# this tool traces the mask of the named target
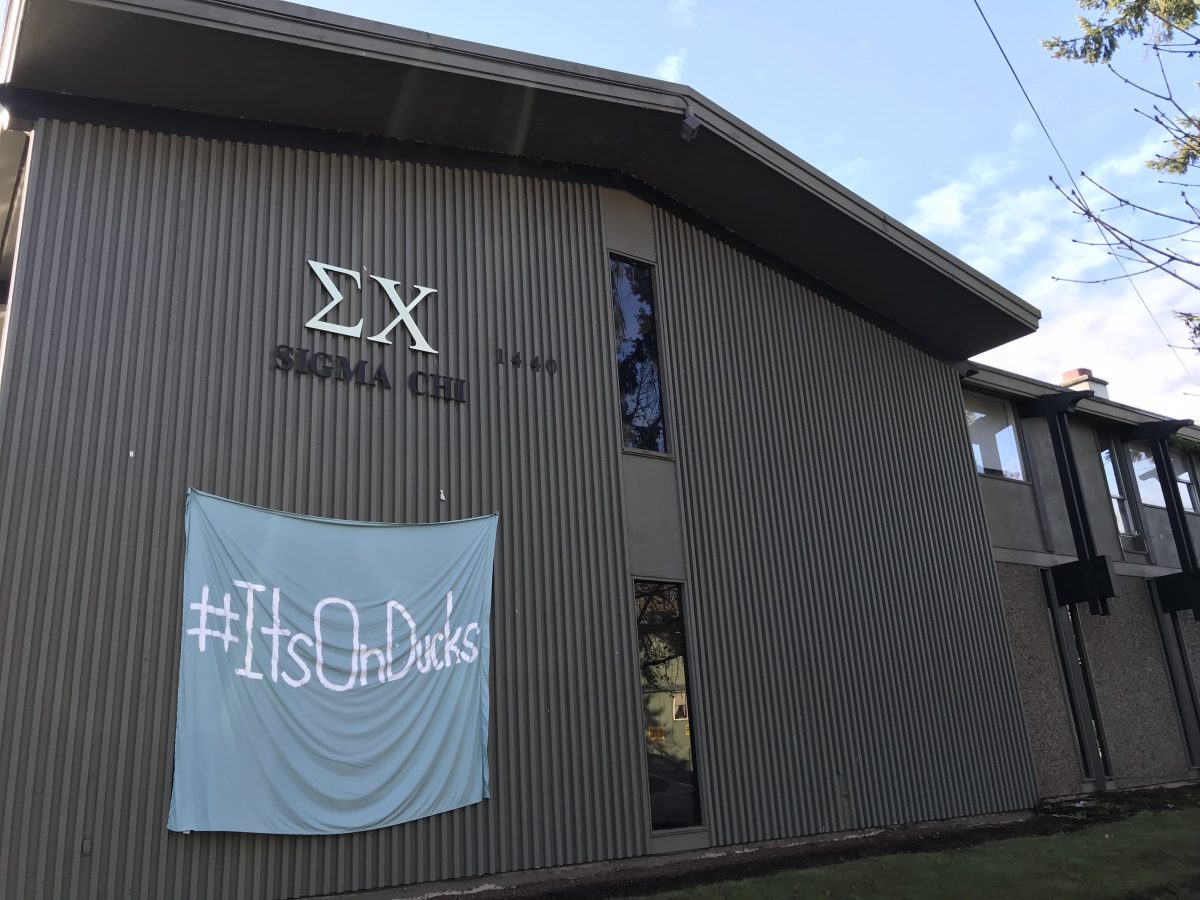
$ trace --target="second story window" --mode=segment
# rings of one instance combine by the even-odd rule
[[[963,398],[970,442],[977,473],[1024,481],[1025,476],[1018,444],[1016,428],[1009,404],[1002,400],[988,396],[966,393]]]
[[[1130,502],[1126,484],[1126,477],[1119,462],[1119,458],[1113,451],[1112,447],[1101,444],[1100,457],[1110,497],[1111,505],[1123,549],[1135,552],[1145,552],[1145,541],[1140,535],[1135,512]]]
[[[650,265],[612,255],[609,262],[616,344],[617,365],[625,448],[660,453],[667,453],[663,405],[663,399],[655,317],[652,270]]]
[[[1146,442],[1130,442],[1128,449],[1133,476],[1141,502],[1145,505],[1165,508],[1166,502],[1163,487],[1160,482],[1151,446]],[[1106,468],[1106,478],[1108,473]]]
[[[1194,513],[1200,511],[1200,505],[1198,501],[1196,484],[1193,479],[1188,457],[1183,454],[1171,450],[1170,459],[1174,476],[1183,508],[1187,512]]]
[[[1146,442],[1133,442],[1128,445],[1131,468],[1140,500],[1144,506],[1166,507],[1166,488],[1161,483],[1150,444]],[[1175,487],[1179,494],[1183,509],[1188,512],[1197,512],[1200,507],[1197,502],[1196,489],[1186,457],[1175,451],[1170,451],[1169,456]]]

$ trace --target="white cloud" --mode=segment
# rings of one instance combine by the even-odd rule
[[[1044,253],[1063,239],[1073,226],[1069,207],[1050,185],[1006,194],[989,191],[977,207],[971,209],[968,222],[957,236],[958,245],[956,252],[972,265],[995,278],[1002,279],[1013,270],[1021,271],[1035,262],[1029,255]]]
[[[1120,275],[1120,270],[1103,249],[1065,239],[1052,230],[1012,285],[1018,294],[1043,310],[1042,324],[1037,333],[982,355],[982,361],[1053,383],[1067,370],[1086,366],[1108,382],[1111,400],[1180,418],[1200,418],[1200,400],[1184,392],[1200,393],[1200,357],[1190,351],[1172,351],[1158,329],[1162,328],[1171,344],[1187,345],[1187,333],[1172,312],[1197,306],[1196,292],[1166,274],[1142,275],[1135,282],[1154,318],[1148,313],[1127,279],[1119,277],[1101,284],[1071,282],[1063,279],[1096,280]],[[1192,374],[1185,372],[1180,357]]]
[[[693,27],[696,23],[695,0],[669,0],[665,12],[667,20],[675,25],[683,27]]]
[[[1112,400],[1175,417],[1200,419],[1200,398],[1186,395],[1200,392],[1200,355],[1186,350],[1178,352],[1195,377],[1187,374],[1157,328],[1161,326],[1172,344],[1187,345],[1187,332],[1173,316],[1173,310],[1200,310],[1200,293],[1163,274],[1140,276],[1135,283],[1154,315],[1152,319],[1115,262],[1102,247],[1088,246],[1100,239],[1094,227],[1083,220],[1037,169],[1046,162],[1030,163],[1029,147],[1017,148],[1028,136],[1018,127],[1007,150],[982,156],[964,167],[964,171],[915,199],[908,224],[934,238],[954,253],[1042,310],[1042,325],[1037,333],[980,356],[981,361],[1055,384],[1065,370],[1086,366],[1108,381]],[[1142,162],[1155,150],[1148,141],[1116,149],[1111,154],[1092,161],[1087,170],[1119,194],[1127,194],[1152,205],[1176,200],[1146,175]],[[1135,234],[1154,233],[1156,222],[1129,212]],[[1072,283],[1114,278],[1106,283]],[[1112,205],[1108,201],[1092,204],[1098,208]]]
[[[1028,120],[1023,119],[1018,121],[1013,127],[1010,132],[1010,143],[1015,144],[1024,142],[1035,133],[1034,125]]]
[[[1200,399],[1186,394],[1200,392],[1193,378],[1188,375],[1125,280],[1104,285],[1084,285],[1054,282],[1043,292],[1043,324],[1037,333],[981,355],[982,361],[1053,383],[1068,369],[1086,366],[1108,382],[1112,400],[1174,417],[1200,419]],[[1166,275],[1138,280],[1139,289],[1173,344],[1186,344],[1186,332],[1172,316],[1172,310],[1187,306],[1195,292]],[[1200,379],[1200,357],[1190,351],[1177,351],[1194,376]]]
[[[962,176],[917,198],[913,203],[915,211],[907,223],[916,230],[927,235],[953,232],[962,228],[966,221],[965,208],[983,189],[999,182],[1012,166],[1008,164],[1000,165],[985,156],[973,161]]]
[[[1087,171],[1090,176],[1102,183],[1107,179],[1115,177],[1146,173],[1145,162],[1164,150],[1164,143],[1160,138],[1146,141],[1132,152],[1122,156],[1103,160]]]
[[[833,164],[823,168],[824,173],[838,182],[855,191],[863,191],[862,185],[869,178],[875,167],[872,161],[864,156],[855,156],[848,158],[842,158]]]
[[[919,232],[929,235],[961,229],[965,222],[964,206],[974,196],[977,187],[961,181],[955,181],[929,192],[914,201],[915,213],[910,219],[908,224]]]
[[[681,81],[683,68],[687,53],[686,49],[682,48],[675,53],[669,55],[656,65],[654,72],[657,77],[664,80],[675,82]]]

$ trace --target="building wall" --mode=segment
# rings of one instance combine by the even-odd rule
[[[954,371],[799,283],[743,255],[694,226],[660,210],[657,223],[669,397],[677,443],[699,681],[696,700],[701,770],[717,842],[745,841],[1029,806],[1034,789],[1029,756]]]
[[[1195,691],[1200,695],[1200,623],[1196,622],[1194,618],[1190,618],[1187,612],[1179,613],[1179,620],[1184,627],[1180,630],[1184,633],[1184,645],[1187,651],[1187,659]]]
[[[1100,458],[1100,448],[1112,446],[1123,464],[1128,448],[1117,440],[1116,425],[1076,413],[1069,420],[1074,459],[1085,498],[1090,527],[1099,552],[1107,555],[1121,576],[1107,616],[1092,616],[1082,604],[1072,609],[1086,659],[1086,671],[1072,658],[1060,660],[1038,567],[1049,567],[1075,556],[1059,475],[1044,418],[1019,419],[1027,483],[979,475],[995,557],[1005,605],[1042,797],[1106,787],[1126,787],[1195,778],[1199,772],[1190,766],[1187,730],[1193,698],[1186,682],[1191,678],[1183,661],[1199,632],[1189,612],[1172,617],[1158,611],[1149,593],[1149,580],[1179,565],[1165,510],[1143,505],[1136,486],[1125,471],[1125,495],[1146,539],[1146,553],[1122,547]],[[1087,710],[1088,677],[1107,744],[1108,780],[1102,777],[1100,756],[1095,758],[1097,781],[1085,781],[1065,678],[1074,679],[1083,732],[1090,733]],[[1063,612],[1059,619],[1074,658],[1072,617]],[[1197,517],[1188,515],[1189,528]]]
[[[595,190],[569,183],[45,122],[38,127],[0,414],[4,467],[0,596],[28,600],[4,605],[3,693],[6,779],[0,851],[4,896],[298,896],[479,872],[629,855],[641,851],[645,805],[636,719],[637,682],[618,522],[614,407],[604,268]],[[278,509],[373,521],[435,521],[501,511],[493,631],[492,802],[396,828],[332,839],[167,833],[179,644],[183,501],[187,486]],[[409,396],[401,374],[429,361],[406,351],[308,331],[302,326],[326,303],[304,260],[311,258],[440,288],[417,316],[439,356],[431,368],[469,380],[470,400],[462,405]],[[390,391],[273,370],[269,355],[277,343],[330,349],[386,363],[397,385]],[[495,349],[556,356],[563,367],[553,378],[496,364]],[[351,296],[347,321],[389,313],[378,298]]]
[[[998,477],[981,475],[978,480],[981,494],[983,498],[989,534],[993,546],[999,548],[1033,551],[1048,551],[1048,543],[1044,535],[1036,499],[1036,487],[1032,482],[1009,480]]]
[[[1032,566],[998,563],[996,567],[1017,673],[1023,710],[1028,730],[1040,797],[1052,797],[1076,794],[1081,791],[1083,776],[1072,714],[1050,620],[1040,570]]]
[[[40,121],[34,144],[0,404],[0,520],[6,551],[0,562],[0,769],[9,785],[0,808],[0,896],[290,897],[640,854],[647,849],[647,809],[631,585],[622,531],[619,427],[600,189],[584,182]],[[655,219],[670,425],[675,435],[688,571],[685,590],[701,785],[712,841],[720,843],[1028,807],[1036,794],[953,371],[840,306],[662,210]],[[323,838],[167,833],[181,611],[182,515],[187,486],[276,509],[369,521],[436,521],[500,511],[493,621],[492,800],[393,829]],[[305,259],[439,288],[417,316],[438,357],[367,343],[303,328],[326,301]],[[393,391],[274,370],[270,353],[277,343],[326,350],[387,365]],[[403,376],[418,367],[469,381],[466,404],[408,395]],[[392,317],[379,292],[350,293],[338,316],[386,324]],[[556,375],[497,364],[496,350],[558,360]]]
[[[1155,612],[1144,578],[1119,577],[1117,586],[1118,596],[1110,602],[1110,616],[1092,616],[1080,609],[1079,615],[1111,760],[1113,775],[1120,787],[1184,780],[1189,776],[1189,767],[1176,704],[1163,655],[1162,642],[1155,620]]]

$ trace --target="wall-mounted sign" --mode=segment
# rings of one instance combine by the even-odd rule
[[[385,366],[381,364],[370,374],[370,364],[365,360],[358,360],[352,365],[348,357],[334,356],[324,352],[315,352],[306,348],[278,345],[274,352],[275,365],[277,369],[315,376],[321,378],[334,378],[362,385],[377,386],[390,389],[392,385]]]
[[[381,525],[282,514],[188,491],[174,782],[168,822],[169,829],[294,834],[335,834],[389,826],[475,803],[488,796],[489,624],[497,516],[429,525]]]
[[[380,286],[396,315],[382,330],[366,339],[377,343],[391,344],[390,334],[398,325],[403,325],[412,339],[410,349],[431,354],[438,353],[424,337],[412,316],[414,310],[427,296],[437,293],[436,289],[419,285],[412,285],[417,293],[413,300],[406,304],[399,294],[400,282],[373,275],[369,277]],[[357,288],[362,289],[362,280],[358,271],[352,270],[313,260],[306,261],[332,300],[304,324],[306,328],[352,337],[361,337],[365,320],[361,319],[353,325],[345,325],[329,322],[324,319],[344,300],[344,296],[330,276],[330,272],[349,276]]]
[[[309,348],[280,344],[273,349],[273,363],[276,370],[352,383],[360,386],[392,388],[393,383],[385,365]],[[435,288],[414,284],[415,297],[408,303],[401,296],[401,283],[392,279],[371,275],[369,280],[376,283],[395,316],[377,332],[366,337],[367,341],[391,345],[391,333],[402,326],[411,340],[408,349],[434,355],[438,353],[424,336],[414,317],[414,311],[423,300],[438,292]],[[359,271],[309,259],[307,263],[331,300],[303,324],[311,330],[360,339],[364,332],[364,318],[351,325],[328,320],[346,297],[332,275],[347,276],[357,289],[363,290],[363,280]],[[467,401],[467,380],[418,369],[407,376],[407,385],[413,395],[462,403]]]

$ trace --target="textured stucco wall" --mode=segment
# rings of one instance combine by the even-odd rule
[[[1079,616],[1111,759],[1113,776],[1121,787],[1186,779],[1189,775],[1184,744],[1155,616],[1145,581],[1138,578],[1118,577],[1118,596],[1110,602],[1111,616],[1091,616],[1081,609]]]
[[[1187,649],[1187,660],[1195,690],[1200,693],[1200,623],[1188,612],[1178,613],[1185,645]]]
[[[997,562],[996,569],[1018,680],[1019,689],[1034,761],[1039,794],[1043,798],[1078,793],[1082,790],[1082,773],[1077,743],[1039,571],[1036,567]]]

